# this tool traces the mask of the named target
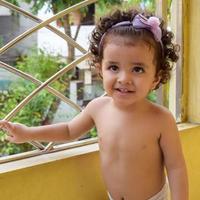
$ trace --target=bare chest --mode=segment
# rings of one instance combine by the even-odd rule
[[[99,137],[99,141],[100,149],[105,152],[115,154],[113,153],[119,154],[124,156],[128,156],[132,157],[139,154],[147,152],[151,154],[152,153],[158,150],[159,146],[159,127],[155,124],[154,120],[143,118],[144,119],[125,117],[120,117],[113,115],[108,115],[102,120],[98,122],[97,128]]]

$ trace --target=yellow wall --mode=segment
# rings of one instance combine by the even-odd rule
[[[67,200],[65,199],[74,200],[107,200],[106,191],[102,179],[100,171],[99,154],[97,151],[57,160],[51,162],[40,164],[4,173],[0,173],[0,199],[5,200]],[[199,143],[200,139],[200,127],[196,127],[180,131],[181,138],[189,176],[190,192],[190,200],[198,200],[200,197],[200,191],[199,187],[200,183],[200,147]]]
[[[187,109],[188,120],[191,122],[196,122],[200,123],[200,88],[200,34],[200,1],[198,0],[185,0],[184,3],[184,22],[185,20],[184,27],[184,33],[186,37],[184,37],[185,41],[184,42],[185,46],[184,50],[185,54],[184,56],[185,60],[185,68],[189,68],[185,71],[184,79],[188,80],[188,111]]]
[[[200,182],[200,127],[196,127],[196,128],[189,129],[181,131],[181,137],[183,148],[187,166],[189,179],[190,192],[190,196],[189,200],[199,200],[200,198],[200,188],[199,190]]]
[[[48,163],[22,169],[5,173],[0,173],[0,199],[5,200],[107,200],[107,197],[103,182],[100,174],[99,165],[99,161],[98,152],[91,153],[85,154]]]
[[[200,89],[199,91],[200,85],[200,11],[199,13],[200,7],[200,0],[184,0],[184,60],[184,87],[186,100],[187,104],[184,105],[187,110],[187,117],[190,122],[195,122],[200,123]],[[190,200],[196,200],[200,199],[200,189],[199,191],[200,180],[200,128],[195,128],[187,131],[183,131],[182,138],[182,142],[184,147],[184,151],[187,163],[190,185]]]

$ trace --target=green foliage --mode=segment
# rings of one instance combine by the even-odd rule
[[[19,6],[19,1],[17,0],[8,0],[6,1],[14,5]]]
[[[28,126],[36,126],[40,125],[45,124],[51,120],[59,102],[56,98],[47,91],[43,90],[36,96],[21,110],[17,114],[13,119],[13,121],[20,123],[26,124]],[[21,70],[34,76],[39,80],[44,81],[56,72],[66,64],[62,60],[61,56],[53,56],[48,54],[41,50],[35,50],[37,49],[31,51],[29,55],[20,59],[17,63],[16,67]],[[37,87],[31,82],[20,78],[18,80],[10,84],[8,91],[0,91],[0,119],[2,119],[24,99],[29,94]],[[23,144],[19,145],[12,144],[5,141],[5,135],[1,130],[0,135],[0,152],[2,155],[9,154],[13,154],[26,151],[33,149],[31,145],[27,144]],[[67,75],[65,75],[52,85],[59,91],[65,93],[67,86]]]
[[[83,0],[49,0],[45,1],[47,0],[22,0],[25,2],[30,4],[31,2],[32,4],[32,10],[35,14],[45,5],[47,5],[47,11],[48,11],[52,10],[54,14],[55,13],[59,12],[67,8],[83,1]],[[120,4],[124,1],[122,0],[99,0],[98,3],[98,4],[100,7],[105,6],[105,7],[117,4],[119,5]],[[81,11],[83,12],[87,12],[87,8],[82,8]],[[14,0],[16,1],[18,0]]]
[[[142,7],[142,8],[147,10],[151,12],[155,12],[156,6],[156,1],[154,0],[141,0],[140,3],[140,4]]]
[[[70,0],[71,1],[67,0],[46,0],[48,1],[44,0],[22,0],[25,2],[29,4],[32,4],[32,7],[31,8],[33,13],[35,14],[39,13],[37,12],[42,9],[44,5],[47,5],[47,11],[48,11],[52,10],[54,14],[55,13],[59,12],[69,7],[78,3],[82,2],[82,0],[72,0],[74,1]]]
[[[94,128],[90,130],[89,134],[91,138],[96,137],[97,137],[97,131],[95,127]]]
[[[19,2],[21,1],[15,0],[5,0],[8,2],[14,5],[19,7]],[[10,10],[12,15],[15,16],[19,16],[17,12],[12,10]]]
[[[150,100],[150,101],[155,103],[157,100],[157,96],[155,91],[154,90],[152,91],[148,94],[147,99]]]
[[[132,8],[140,8],[145,9],[154,13],[156,4],[155,0],[125,0],[127,1],[119,0],[115,0],[109,1],[103,0],[99,0],[97,4],[96,15],[96,19],[98,19],[102,16],[109,13],[114,9],[121,9],[126,10]]]
[[[3,38],[0,34],[0,49],[3,45]]]
[[[17,64],[17,68],[20,70],[32,75],[36,78],[42,81],[44,81],[48,78],[54,74],[66,64],[59,55],[57,56],[53,56],[50,54],[41,49],[36,49],[34,48],[30,50],[29,54],[18,59]]]
[[[105,14],[111,13],[109,12],[116,8],[119,8],[121,4],[124,1],[120,0],[99,0],[96,6],[95,17],[97,20],[102,16],[107,15]]]
[[[122,4],[123,0],[99,0],[97,3],[100,8],[113,6],[114,5],[118,5]]]

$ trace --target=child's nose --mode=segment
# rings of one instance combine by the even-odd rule
[[[131,84],[132,82],[133,77],[128,73],[126,72],[124,72],[120,74],[118,78],[118,82],[122,84]]]

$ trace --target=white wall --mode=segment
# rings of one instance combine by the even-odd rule
[[[66,57],[67,53],[67,45],[65,41],[61,38],[47,29],[45,28],[44,28],[39,31],[38,32],[38,40],[37,38],[38,47],[43,48],[47,50],[52,53],[52,52],[61,54],[62,56]],[[88,39],[90,34],[94,27],[95,26],[91,26],[83,25],[85,26],[81,26],[81,27],[77,40],[78,43],[87,50],[89,45],[89,41]],[[38,13],[38,17],[43,20],[47,19],[54,15],[50,12],[46,12],[47,7],[45,7]],[[72,26],[72,36],[74,36],[77,26]],[[63,28],[59,28],[57,27],[55,22],[51,23],[51,24],[61,31],[64,32],[64,30]],[[76,50],[75,52],[76,56],[79,56],[83,54],[80,51]]]
[[[6,8],[2,6],[0,6],[0,16],[10,16],[11,14],[9,10],[9,9]]]

